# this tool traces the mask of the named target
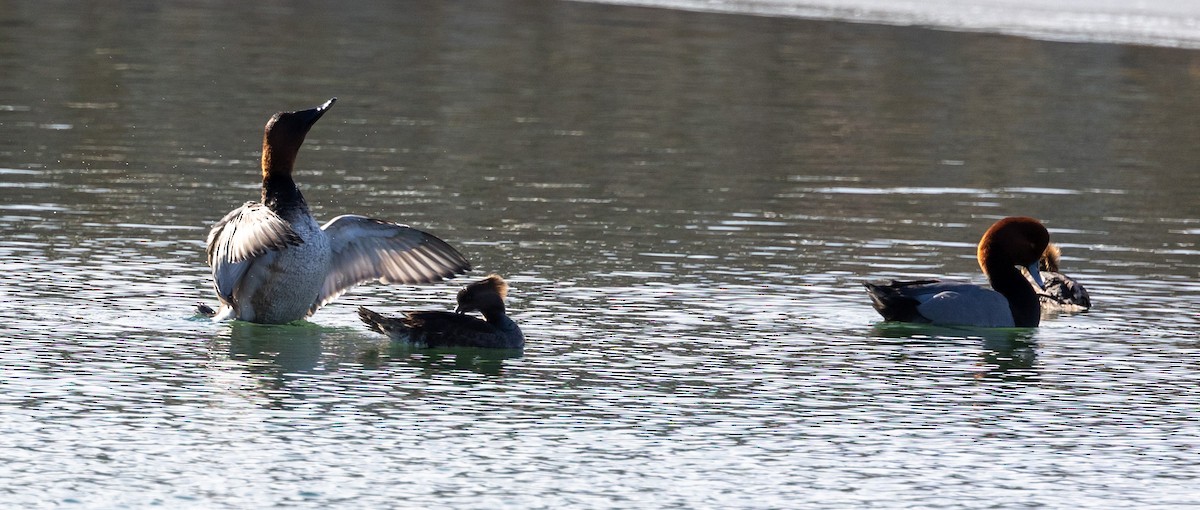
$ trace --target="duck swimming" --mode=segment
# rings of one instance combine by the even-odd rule
[[[1044,285],[1044,289],[1034,289],[1038,296],[1043,310],[1054,312],[1076,312],[1088,310],[1091,306],[1089,294],[1084,287],[1075,280],[1058,271],[1061,254],[1061,250],[1056,244],[1050,243],[1038,264],[1039,275]],[[1033,285],[1032,273],[1026,269],[1025,274],[1028,281]]]
[[[1021,266],[1028,268],[1038,288],[1043,287],[1036,265],[1049,244],[1049,233],[1038,220],[1027,217],[1008,217],[995,222],[985,233],[978,244],[977,262],[993,288],[989,289],[974,284],[939,280],[893,281],[887,284],[864,283],[876,309],[886,320],[895,321],[986,327],[1035,327],[1039,325],[1041,308],[1038,295],[1016,267]]]
[[[387,335],[395,341],[407,343],[422,347],[466,347],[520,349],[524,344],[524,337],[518,325],[506,315],[504,302],[508,287],[503,278],[493,274],[460,290],[457,296],[458,305],[455,312],[437,311],[408,312],[401,318],[389,318],[363,307],[358,308],[360,319],[374,331]],[[485,319],[481,319],[465,314],[472,311],[480,311]]]
[[[207,260],[212,269],[220,309],[215,311],[201,304],[198,311],[217,320],[237,320],[273,324],[286,323],[307,317],[355,285],[377,279],[387,283],[417,284],[438,281],[469,270],[471,265],[460,253],[439,238],[408,226],[355,215],[341,215],[319,227],[292,176],[295,160],[308,131],[336,102],[334,97],[315,109],[276,113],[265,125],[261,163],[262,177],[261,201],[248,202],[226,215],[212,227],[207,239]]]

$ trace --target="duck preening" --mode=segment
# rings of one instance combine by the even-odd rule
[[[337,99],[333,98],[315,109],[276,113],[266,124],[263,140],[261,200],[248,202],[226,215],[212,227],[207,239],[207,260],[212,269],[220,309],[215,311],[201,304],[200,312],[217,320],[241,320],[262,323],[283,323],[304,319],[357,284],[379,279],[385,283],[417,284],[434,282],[470,270],[470,264],[458,251],[433,235],[408,226],[355,215],[341,215],[319,227],[292,176],[296,157],[309,129],[328,111]]]
[[[876,310],[887,320],[894,321],[987,327],[1035,327],[1039,325],[1041,308],[1035,287],[1043,288],[1037,265],[1049,242],[1049,233],[1038,220],[1027,217],[1009,217],[998,221],[985,232],[977,247],[977,261],[993,289],[967,283],[938,280],[894,281],[884,284],[864,283]],[[1018,267],[1025,267],[1034,278],[1034,286],[1027,281]]]
[[[1058,245],[1050,243],[1038,264],[1039,275],[1043,283],[1043,289],[1035,289],[1039,298],[1043,310],[1053,312],[1076,312],[1088,310],[1091,305],[1090,296],[1085,288],[1074,279],[1060,272],[1060,266],[1061,250]],[[1033,285],[1032,272],[1026,271],[1027,280]]]
[[[420,347],[466,347],[520,349],[524,344],[524,337],[518,325],[506,315],[504,300],[507,294],[508,286],[504,279],[497,275],[490,275],[485,279],[468,285],[458,292],[456,311],[428,311],[406,312],[402,317],[390,318],[360,306],[358,312],[361,320],[372,330],[389,336],[392,340]],[[466,314],[473,311],[480,311],[484,318],[480,319]]]

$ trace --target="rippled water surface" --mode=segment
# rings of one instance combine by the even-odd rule
[[[1200,303],[1200,144],[1200,53],[1184,50],[1056,43],[905,28],[537,1],[329,5],[286,3],[17,2],[0,11],[0,429],[0,500],[17,507],[669,508],[1084,507],[1200,505]],[[510,309],[529,337],[523,357],[468,350],[413,350],[389,344],[357,323],[353,308],[448,309],[461,280],[423,287],[369,285],[353,290],[303,323],[276,327],[211,323],[192,316],[193,304],[214,301],[203,251],[208,225],[257,194],[261,127],[274,111],[313,107],[334,95],[340,101],[309,133],[296,175],[319,220],[350,212],[411,223],[460,247],[482,274],[499,271],[511,280]],[[1088,287],[1097,306],[1087,314],[1048,316],[1037,330],[938,329],[881,324],[859,282],[894,277],[945,276],[980,281],[973,244],[992,221],[1015,213],[1042,218],[1065,251],[1064,269]]]

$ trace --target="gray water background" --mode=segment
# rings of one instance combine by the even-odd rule
[[[867,508],[1191,507],[1199,504],[1200,204],[1200,52],[1167,48],[1054,42],[896,27],[555,2],[275,3],[217,1],[184,5],[146,2],[9,2],[0,11],[0,483],[0,499],[13,507],[167,508]],[[298,181],[319,220],[355,213],[405,222],[437,234],[462,250],[482,274],[498,271],[511,281],[510,310],[529,338],[524,355],[404,349],[362,328],[353,312],[360,303],[385,311],[449,308],[460,280],[424,287],[367,285],[355,289],[302,324],[277,327],[208,323],[191,315],[195,302],[214,303],[203,243],[209,225],[256,194],[262,126],[273,112],[314,107],[333,95],[340,100],[311,132],[299,158]],[[997,218],[1017,214],[1041,217],[1065,251],[1064,270],[1087,286],[1097,307],[1085,314],[1048,316],[1037,330],[971,330],[881,325],[860,286],[862,280],[934,276],[983,281],[973,257],[977,237]]]

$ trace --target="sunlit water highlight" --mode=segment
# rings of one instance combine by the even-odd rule
[[[922,1],[894,0],[590,0],[614,4],[662,7],[704,11],[911,26],[932,27],[936,29],[1011,34],[1049,40],[1077,42],[1139,44],[1192,48],[1200,48],[1200,8],[1191,3],[1165,0],[1143,0],[1135,2],[1116,0],[926,0]]]
[[[1056,43],[912,29],[576,4],[368,4],[327,12],[304,6],[237,3],[173,7],[119,3],[87,13],[65,5],[23,4],[2,13],[0,104],[0,477],[5,505],[22,507],[683,508],[1031,507],[1196,506],[1200,354],[1198,154],[1200,55],[1182,50]],[[202,246],[209,224],[255,194],[261,126],[275,110],[311,107],[334,95],[341,99],[305,142],[297,177],[319,220],[351,212],[412,223],[446,238],[485,272],[503,273],[513,284],[509,307],[529,338],[523,355],[473,350],[414,350],[389,344],[357,323],[353,308],[448,309],[459,281],[425,287],[361,286],[300,325],[212,324],[191,315],[195,302],[213,302]],[[1064,270],[1086,284],[1097,307],[1081,315],[1049,315],[1037,330],[983,330],[882,325],[859,285],[863,280],[934,276],[979,281],[973,245],[988,224],[1010,213],[1042,217],[1064,250]],[[320,17],[321,23],[289,23],[292,16]]]

